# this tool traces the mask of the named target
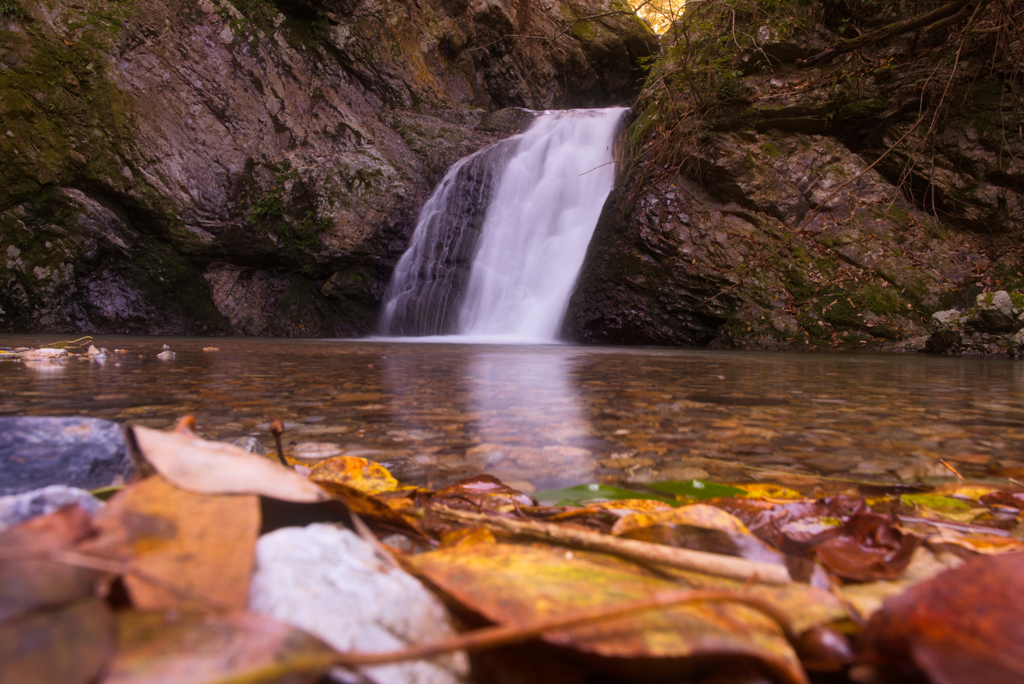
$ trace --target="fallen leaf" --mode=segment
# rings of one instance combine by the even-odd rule
[[[384,492],[380,495],[372,496],[348,485],[334,482],[323,481],[319,484],[323,490],[345,504],[348,510],[369,521],[395,528],[400,531],[407,530],[415,533],[417,537],[424,538],[419,522],[422,513],[415,505],[414,501],[402,491]],[[415,494],[417,488],[411,488],[409,492]],[[389,496],[393,494],[398,497]]]
[[[966,502],[960,499],[933,494],[905,494],[900,497],[901,503],[916,510],[924,517],[957,522],[971,522],[987,510],[983,508],[973,508]]]
[[[484,527],[471,527],[450,531],[445,533],[440,536],[440,548],[449,548],[483,543],[485,544],[496,543],[496,538],[490,530]]]
[[[543,545],[477,544],[419,554],[408,559],[410,566],[459,603],[498,624],[520,624],[533,620],[598,606],[611,605],[648,597],[660,591],[679,589],[680,584],[656,576],[632,564],[610,556]],[[544,641],[606,658],[657,659],[659,674],[686,669],[688,659],[712,656],[757,659],[782,682],[803,682],[807,681],[795,655],[778,625],[761,613],[747,606],[722,602],[703,602],[641,613],[547,633]],[[633,675],[643,676],[636,668]]]
[[[385,467],[363,458],[348,456],[337,456],[317,463],[311,470],[309,478],[315,482],[325,482],[343,484],[368,495],[392,491],[400,487],[398,482]]]
[[[15,684],[88,684],[98,675],[111,654],[114,637],[114,623],[112,614],[104,602],[95,598],[86,598],[57,608],[34,611],[0,624],[0,682]]]
[[[139,609],[226,609],[243,607],[247,604],[249,582],[260,523],[259,500],[255,495],[230,495],[216,496],[192,493],[176,487],[159,476],[153,476],[126,488],[112,499],[95,517],[94,523],[101,533],[96,539],[87,541],[79,547],[83,553],[107,557],[127,563],[124,583],[135,607]]]
[[[748,498],[771,500],[790,500],[803,498],[803,495],[796,491],[785,487],[773,484],[742,484],[744,485],[734,485],[743,492],[740,496],[744,496]]]
[[[1020,596],[1024,596],[1024,554],[1017,553],[993,557],[979,557],[911,588],[901,595],[889,599],[866,626],[861,644],[862,661],[877,665],[902,665],[909,658],[926,674],[933,684],[1018,684],[1024,680],[1024,624],[1019,611]]]
[[[256,614],[238,613],[223,615],[130,611],[120,614],[117,627],[117,652],[101,684],[181,684],[187,682],[210,684],[229,681],[251,684],[278,682],[297,684],[317,681],[328,668],[321,662],[333,653],[331,648],[318,639],[300,630]],[[310,666],[309,659],[318,660]]]
[[[204,440],[187,432],[176,433],[164,432],[133,425],[129,430],[142,456],[165,479],[182,489],[201,494],[257,494],[282,500],[303,503],[314,503],[326,500],[327,496],[315,483],[284,466],[227,443]]]
[[[997,491],[993,491],[980,497],[980,503],[989,506],[1001,506],[1020,510],[1024,510],[1024,493],[1020,492]]]
[[[720,509],[704,504],[694,504],[666,511],[633,514],[618,521],[611,530],[612,534],[631,539],[663,544],[679,548],[687,548],[742,557],[751,560],[784,564],[786,557],[751,534],[739,519]]]
[[[750,535],[749,531],[739,519],[725,511],[705,504],[694,504],[666,510],[647,513],[635,513],[619,520],[612,529],[612,534],[620,535],[636,529],[652,525],[681,524],[732,533]]]
[[[0,622],[31,609],[62,603],[91,595],[104,573],[62,562],[48,556],[52,552],[72,549],[77,543],[95,532],[89,514],[77,505],[70,505],[46,515],[36,517],[0,532]]]
[[[470,508],[474,510],[485,510],[512,511],[518,506],[531,506],[534,502],[531,497],[506,485],[498,479],[490,475],[484,474],[465,479],[438,491],[431,497],[433,502],[453,508]]]
[[[651,499],[625,499],[621,500],[586,504],[587,507],[612,512],[617,515],[622,516],[628,515],[635,512],[649,512],[658,511],[671,510],[675,507],[671,504],[660,501]]]
[[[801,542],[783,536],[779,549],[787,553],[796,553],[812,551],[827,569],[844,579],[861,582],[882,579],[897,579],[909,563],[913,553],[922,540],[917,535],[905,534],[891,524],[884,516],[863,512],[851,516],[842,526],[824,532]]]

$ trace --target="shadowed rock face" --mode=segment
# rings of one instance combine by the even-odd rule
[[[504,106],[535,108],[611,105],[634,97],[642,77],[637,61],[657,48],[657,40],[637,19],[624,13],[581,22],[563,34],[572,17],[608,13],[615,3],[532,2],[526,19],[499,2],[451,0],[413,4],[376,0],[248,2],[139,0],[129,8],[93,0],[50,7],[23,0],[25,15],[0,21],[0,160],[0,331],[349,336],[371,331],[392,267],[406,246],[419,208],[450,163],[521,127],[522,116],[487,117]],[[509,35],[560,36],[552,42]]]
[[[896,188],[836,138],[799,133],[752,131],[720,134],[702,152],[703,183],[672,174],[642,189],[631,204],[624,200],[631,186],[618,191],[602,215],[563,327],[567,338],[588,342],[776,349],[841,346],[864,349],[923,348],[930,316],[950,294],[974,282],[974,270],[990,263],[970,236],[948,232],[935,218],[908,205]]]
[[[820,27],[795,50],[775,52],[765,46],[772,65],[749,69],[739,98],[692,143],[685,170],[627,168],[597,227],[562,329],[567,339],[582,342],[760,349],[840,348],[1020,355],[1024,338],[1011,340],[1020,325],[1007,312],[978,314],[986,330],[942,331],[925,347],[935,327],[932,314],[943,309],[968,309],[982,292],[1024,292],[1024,256],[1020,239],[1024,224],[1024,139],[1019,131],[1003,135],[1019,101],[1001,73],[970,82],[970,94],[937,123],[930,139],[917,127],[922,86],[934,65],[909,61],[896,72],[874,71],[847,88],[839,76],[845,67],[801,68],[793,60],[818,52],[837,36],[822,36]],[[643,135],[643,114],[624,135],[640,151],[652,141]],[[951,78],[947,67],[936,78]]]

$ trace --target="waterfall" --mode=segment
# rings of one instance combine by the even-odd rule
[[[381,320],[382,335],[461,335],[473,338],[518,341],[554,341],[600,212],[614,181],[613,144],[625,108],[574,110],[541,113],[526,132],[488,147],[453,165],[422,210],[410,246],[395,268]]]

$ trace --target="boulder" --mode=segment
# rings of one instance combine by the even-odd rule
[[[968,319],[965,312],[955,309],[939,311],[933,314],[930,321],[931,327],[937,330],[947,329],[952,330],[959,330],[963,328]]]
[[[1021,312],[1015,308],[1010,294],[1004,290],[984,293],[977,296],[975,306],[971,312],[970,324],[983,332],[998,333],[1013,332],[1019,327],[1017,317]]]
[[[88,490],[123,483],[136,473],[136,468],[128,453],[121,426],[111,421],[86,418],[0,417],[0,495],[6,496],[28,492],[52,485],[64,485]]]

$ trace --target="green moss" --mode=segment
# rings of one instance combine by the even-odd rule
[[[885,288],[874,282],[863,283],[861,290],[861,296],[865,308],[876,314],[883,315],[893,315],[905,310],[905,305],[898,291],[891,288]]]
[[[587,42],[591,41],[597,36],[597,31],[591,22],[587,21],[580,21],[574,24],[570,30],[571,34],[582,41]]]
[[[782,151],[775,145],[769,141],[763,141],[761,147],[762,151],[770,158],[778,158],[782,156]]]
[[[133,132],[133,108],[129,98],[107,77],[105,52],[114,48],[124,21],[135,9],[129,2],[110,2],[98,7],[87,3],[67,10],[67,24],[78,26],[74,42],[54,39],[39,23],[30,22],[22,31],[7,31],[0,27],[0,42],[11,48],[20,61],[11,68],[0,71],[0,118],[11,135],[0,136],[0,154],[6,161],[0,168],[0,209],[25,200],[49,184],[80,185],[92,183],[127,190],[120,168],[131,155]],[[148,187],[142,184],[132,190],[144,194]]]

